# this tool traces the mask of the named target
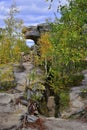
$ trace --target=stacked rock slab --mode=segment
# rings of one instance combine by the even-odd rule
[[[44,24],[40,24],[36,26],[34,26],[24,27],[22,31],[23,35],[24,33],[25,39],[30,39],[34,41],[36,45],[38,41],[38,40],[40,37],[42,33],[49,32],[50,30],[50,25],[46,23],[42,23]]]

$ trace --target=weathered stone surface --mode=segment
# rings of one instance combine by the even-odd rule
[[[85,123],[83,123],[75,121],[71,121],[62,119],[54,118],[48,118],[45,123],[45,125],[46,125],[48,129],[46,130],[86,130],[87,128],[87,124]]]
[[[0,113],[0,130],[11,130],[9,129],[14,130],[15,130],[16,127],[19,123],[19,114],[13,113],[14,114],[10,113],[9,114],[7,113]]]
[[[20,65],[14,64],[13,67],[14,72],[23,72],[25,70],[24,66],[19,64]]]
[[[73,91],[70,93],[70,108],[72,111],[77,111],[78,109],[80,109],[80,108],[84,108],[84,103],[82,101],[81,97],[79,96],[80,91],[79,91],[79,87],[77,91]],[[78,92],[77,92],[78,91]]]
[[[54,117],[55,113],[55,103],[53,95],[52,97],[51,95],[48,99],[47,105],[49,113],[50,118],[51,117]]]
[[[24,71],[28,72],[32,71],[34,69],[34,65],[30,62],[24,62],[23,65],[26,70]]]
[[[23,72],[20,73],[20,72],[15,73],[17,72],[14,72],[15,79],[17,83],[16,89],[21,92],[24,92],[26,87],[26,82],[27,76],[25,71]]]
[[[76,116],[76,112],[78,116],[78,111],[83,110],[84,110],[87,105],[87,98],[83,98],[82,93],[83,90],[86,89],[87,89],[87,70],[84,70],[82,73],[84,74],[84,78],[81,84],[81,86],[73,86],[75,87],[71,88],[70,95],[70,108],[67,110],[63,112],[62,113],[62,118],[67,118],[75,114]]]
[[[21,122],[19,122],[20,115],[21,115],[27,111],[27,107],[20,104],[15,105],[17,104],[15,104],[15,99],[20,97],[21,96],[23,95],[19,93],[15,94],[17,93],[14,94],[0,93],[0,130],[16,130],[17,125]]]
[[[83,109],[87,106],[86,101],[87,103],[87,99],[83,99],[81,95],[82,91],[82,90],[87,88],[87,72],[85,72],[87,71],[83,72],[84,76],[84,78],[82,82],[82,85],[80,86],[76,86],[75,88],[75,86],[71,89],[70,94],[70,107],[68,111],[62,113],[62,117],[65,118],[70,117],[68,116],[72,116],[72,115],[77,113],[78,116],[78,111],[83,110],[85,110]]]
[[[12,94],[2,93],[0,93],[0,104],[7,104],[11,102],[12,98]]]

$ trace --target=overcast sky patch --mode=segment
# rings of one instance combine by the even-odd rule
[[[6,16],[8,12],[10,5],[11,7],[12,1],[15,1],[17,5],[17,6],[20,10],[20,13],[18,15],[19,18],[23,19],[24,23],[25,26],[34,25],[32,24],[36,25],[35,24],[43,23],[47,20],[46,19],[52,18],[50,19],[54,19],[55,18],[54,13],[54,11],[55,13],[58,5],[58,0],[54,0],[55,2],[54,1],[52,7],[49,11],[48,7],[49,9],[49,2],[46,2],[46,0],[36,0],[38,1],[34,0],[0,0],[0,27],[4,26],[4,24],[3,19],[7,17]],[[63,2],[65,5],[66,0],[62,0],[62,4]],[[61,15],[58,13],[57,14],[57,15],[60,19]]]

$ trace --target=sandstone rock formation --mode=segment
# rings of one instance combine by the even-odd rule
[[[37,44],[37,42],[40,37],[42,33],[47,32],[50,30],[50,25],[46,23],[42,23],[44,24],[40,24],[36,26],[34,26],[24,27],[22,31],[22,32],[27,40],[28,39],[34,40],[35,44]]]

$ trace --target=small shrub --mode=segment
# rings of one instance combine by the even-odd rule
[[[83,88],[80,94],[81,97],[83,98],[87,98],[87,88],[84,89]]]
[[[16,87],[16,85],[17,85],[15,81],[3,81],[2,83],[1,81],[1,86],[0,90],[3,91],[1,90],[6,91],[12,88]]]
[[[68,84],[66,85],[70,87],[71,85],[71,87],[76,86],[82,85],[81,84],[82,80],[84,79],[84,75],[80,74],[78,75],[72,75],[70,76],[68,81],[70,82],[66,83]]]
[[[61,111],[67,109],[69,106],[69,92],[68,91],[64,91],[60,93],[60,109]]]

